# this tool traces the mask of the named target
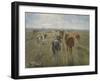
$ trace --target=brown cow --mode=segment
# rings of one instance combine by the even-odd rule
[[[68,60],[68,65],[73,65],[73,61],[74,63],[73,59],[73,55],[72,51],[73,53],[73,48],[75,44],[75,40],[73,36],[69,33],[68,33],[66,34],[65,35],[65,43],[67,51],[68,58],[67,56]]]
[[[75,36],[78,41],[80,40],[80,36],[79,33],[75,33],[77,34]]]
[[[67,49],[68,52],[72,54],[72,48],[73,48],[75,43],[74,38],[75,37],[68,35],[70,34],[66,34],[65,37],[65,42]]]
[[[64,37],[65,39],[64,38],[65,43],[65,47],[67,50],[68,59],[68,63],[69,65],[73,65],[74,63],[73,58],[74,60],[73,55],[72,51],[73,53],[73,47],[74,49],[75,45],[79,44],[80,36],[78,32],[69,32],[67,33],[66,33]],[[77,43],[77,41],[78,41],[78,42]]]
[[[77,42],[79,42],[80,38],[80,36],[78,32],[69,32],[65,34],[65,43],[67,48],[67,52],[70,47],[72,49],[73,46],[74,48],[75,42],[79,41]],[[77,41],[76,40],[77,38]],[[72,51],[71,50],[71,52],[72,52]]]
[[[71,32],[71,33],[74,37],[76,39],[79,41],[80,40],[80,36],[78,32]]]

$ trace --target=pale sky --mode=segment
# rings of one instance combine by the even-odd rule
[[[90,22],[89,15],[82,15],[68,14],[56,14],[42,13],[27,12],[25,12],[25,24],[26,28],[30,28],[39,29],[44,28],[49,29],[47,28],[56,29],[75,29],[78,30],[76,29],[83,30],[89,30],[89,24]]]

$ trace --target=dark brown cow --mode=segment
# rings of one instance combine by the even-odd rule
[[[67,49],[68,52],[72,54],[72,48],[73,48],[75,43],[74,38],[74,37],[68,35],[70,34],[66,34],[65,37],[65,42]]]
[[[67,51],[68,59],[68,63],[69,65],[73,65],[74,63],[73,50],[73,49],[77,43],[79,43],[80,37],[79,33],[77,32],[70,32],[66,33],[64,37],[65,39],[64,38],[65,43],[65,47]],[[78,41],[79,42],[77,42],[77,41]]]
[[[65,43],[67,48],[67,51],[70,51],[68,49],[71,48],[71,50],[72,50],[72,47],[74,47],[74,45],[76,41],[74,40],[77,39],[79,41],[80,40],[80,36],[78,32],[70,32],[65,34]],[[72,51],[71,52],[72,52]]]
[[[67,46],[65,46],[67,50],[67,52],[68,58],[67,56],[68,60],[68,65],[73,65],[74,63],[73,59],[73,55],[72,51],[73,53],[73,48],[75,44],[75,39],[73,35],[71,34],[73,33],[68,33],[66,34],[65,35],[65,45]]]

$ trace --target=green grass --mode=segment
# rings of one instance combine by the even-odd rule
[[[70,53],[66,52],[66,48],[64,51],[64,47],[62,44],[62,49],[57,56],[55,57],[54,56],[51,49],[51,43],[54,38],[54,37],[57,32],[51,32],[53,31],[48,32],[44,31],[30,31],[27,29],[26,28],[25,39],[25,67],[27,68],[42,67],[46,67],[61,66],[71,66],[69,65],[74,66],[85,65],[89,65],[89,32],[87,31],[77,31],[80,35],[81,38],[80,39],[79,43],[75,45],[75,47],[73,49],[72,56]],[[49,34],[48,35],[46,41],[45,43],[44,41],[44,45],[41,41],[37,41],[36,36],[45,32]],[[56,57],[59,59],[57,60],[55,60]]]

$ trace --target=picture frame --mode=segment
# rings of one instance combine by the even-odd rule
[[[97,7],[95,6],[72,5],[43,3],[23,2],[12,2],[11,7],[11,25],[12,23],[11,32],[11,78],[16,79],[38,78],[49,77],[69,76],[78,75],[82,75],[97,74],[98,70],[97,69],[97,43],[97,17]],[[75,56],[70,57],[69,61],[68,64],[64,62],[65,61],[67,57],[64,59],[65,56],[60,56],[62,60],[60,61],[58,63],[58,57],[57,63],[52,60],[54,57],[51,53],[53,52],[55,55],[55,47],[50,54],[48,53],[50,50],[48,51],[49,47],[54,44],[50,41],[50,37],[47,33],[51,34],[53,33],[58,34],[58,32],[62,33],[63,30],[65,36],[66,38],[66,33],[68,33],[69,38],[71,33],[72,38],[76,37],[76,32],[80,33],[79,34],[78,39],[80,40],[80,44],[75,45],[78,47],[75,47],[74,42],[77,42],[73,40],[73,45],[71,41],[72,48],[70,45],[68,48],[69,42],[68,44],[66,43],[68,40],[64,38],[64,43],[65,46],[70,55],[72,54],[73,55],[74,54]],[[47,43],[43,42],[41,43],[42,39],[44,41],[46,38]],[[53,41],[53,36],[56,36],[52,34],[51,38]],[[74,62],[70,60],[73,57]],[[78,58],[81,58],[80,61],[77,61]],[[44,53],[49,55],[45,55],[43,57],[44,52],[46,52]],[[45,30],[47,34],[42,34],[44,33]],[[38,58],[38,61],[33,59]],[[37,42],[39,42],[37,44],[33,42]],[[63,44],[62,43],[61,50],[63,46]],[[75,57],[76,55],[79,56],[80,57]],[[62,62],[63,59],[64,64],[62,64]],[[53,65],[54,62],[57,64]],[[33,37],[31,40],[29,38]],[[40,46],[38,48],[38,45],[42,45]],[[52,50],[53,48],[55,46],[52,46]],[[60,39],[61,43],[63,42]],[[49,45],[48,47],[44,46]],[[47,50],[45,51],[46,48],[48,48]],[[38,38],[38,34],[40,35]],[[82,50],[86,50],[85,52]],[[57,41],[59,38],[58,36]],[[33,41],[32,42],[28,42],[31,41]],[[77,55],[78,52],[79,55]],[[45,37],[48,36],[47,38]],[[74,51],[69,51],[72,50]],[[32,62],[35,61],[37,62]]]

